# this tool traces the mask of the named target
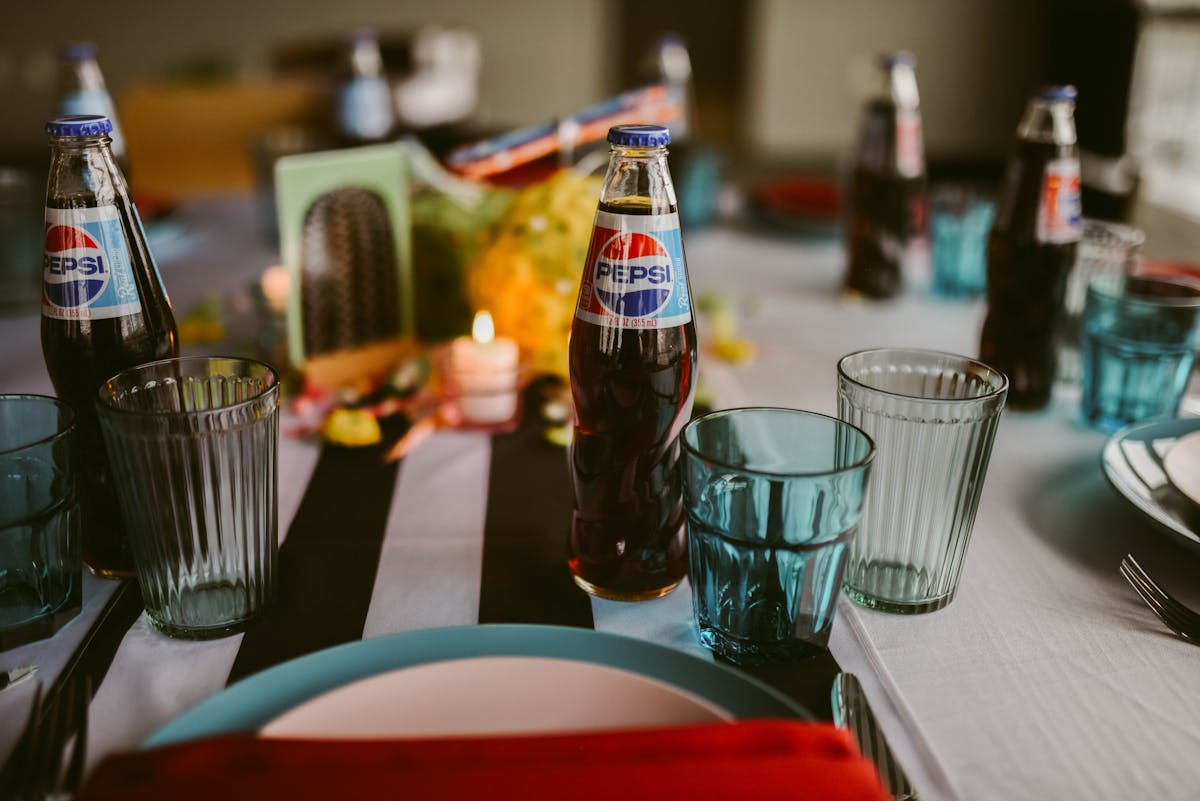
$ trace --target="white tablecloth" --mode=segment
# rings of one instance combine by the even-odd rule
[[[950,607],[932,614],[907,618],[871,612],[842,602],[830,647],[844,668],[858,673],[902,761],[925,799],[1196,799],[1200,794],[1200,651],[1165,632],[1115,572],[1121,556],[1130,550],[1186,597],[1200,602],[1199,558],[1152,530],[1104,482],[1098,462],[1104,436],[1075,423],[1075,399],[1068,391],[1043,414],[1004,414],[959,594]],[[762,404],[835,412],[835,361],[851,350],[878,345],[905,345],[975,353],[983,305],[931,301],[917,291],[894,303],[876,305],[846,301],[837,294],[842,260],[837,245],[766,239],[739,230],[715,230],[686,237],[694,291],[721,290],[737,302],[744,332],[760,346],[757,360],[736,368],[705,362],[700,371],[721,405]],[[406,461],[393,496],[377,579],[363,636],[476,622],[490,441],[483,434],[437,434]],[[149,630],[142,619],[127,634],[91,707],[90,758],[136,745],[171,718],[223,688],[241,637],[206,643],[173,642]],[[271,263],[275,255],[258,241],[246,201],[222,201],[188,209],[182,218],[192,246],[159,261],[179,312],[203,292],[234,289]],[[670,644],[708,658],[696,640],[687,585],[664,599],[637,605],[592,601],[595,627]],[[34,317],[0,320],[0,334],[9,344],[0,356],[0,391],[46,391]],[[286,531],[317,458],[315,446],[286,438],[281,444],[280,529]],[[38,659],[48,679],[59,663],[45,655],[70,651],[87,621],[81,617],[52,640],[0,654],[0,669]],[[0,752],[16,736],[32,688],[20,687],[0,695]]]

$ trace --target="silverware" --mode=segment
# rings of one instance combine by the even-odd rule
[[[1200,645],[1200,614],[1181,603],[1151,578],[1130,553],[1122,559],[1119,571],[1144,601],[1168,628],[1187,641]]]
[[[43,696],[41,686],[36,692],[25,730],[10,760],[11,774],[3,788],[8,797],[22,801],[69,801],[82,780],[87,748],[88,708],[91,698],[91,677],[84,676],[59,688],[56,694]]]
[[[33,676],[37,671],[37,667],[32,665],[13,668],[6,671],[0,672],[0,691],[10,688]]]
[[[918,801],[918,796],[901,768],[877,723],[860,683],[853,674],[842,672],[835,677],[831,693],[834,724],[852,732],[860,750],[865,757],[874,763],[885,786],[896,801]]]

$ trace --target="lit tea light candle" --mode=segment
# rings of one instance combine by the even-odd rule
[[[516,342],[505,337],[495,338],[493,319],[488,311],[479,311],[474,318],[471,337],[459,337],[451,343],[449,362],[453,387],[457,394],[461,414],[464,422],[483,425],[504,423],[512,419],[517,409],[518,368],[519,354]]]

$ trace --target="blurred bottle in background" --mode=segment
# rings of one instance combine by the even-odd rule
[[[391,134],[395,126],[395,112],[390,88],[384,69],[378,40],[373,30],[363,29],[351,34],[348,40],[344,68],[336,94],[335,125],[340,136],[348,146],[384,142]]]
[[[699,130],[692,62],[684,36],[674,32],[661,35],[648,52],[642,67],[642,74],[648,82],[665,84],[675,104],[682,109],[681,115],[668,123],[672,143],[670,161],[680,203],[680,220],[685,228],[701,227],[710,223],[716,214],[722,161],[715,150],[702,144]]]
[[[876,300],[895,296],[906,279],[920,279],[927,270],[927,182],[918,91],[912,54],[904,52],[881,54],[879,61],[882,81],[878,93],[867,101],[863,114],[849,191],[848,268],[845,283],[847,290]]]
[[[113,100],[108,91],[96,57],[97,49],[92,42],[72,42],[63,45],[59,51],[57,74],[56,103],[53,116],[98,115],[106,117],[112,123],[111,150],[114,158],[124,174],[128,177],[129,167],[124,138]]]
[[[1074,118],[1075,90],[1072,86],[1046,87],[1031,99],[1018,127],[1015,153],[1011,157],[988,244],[987,286],[988,310],[981,335],[980,358],[1007,375],[1010,382],[1008,407],[1030,410],[1048,405],[1056,369],[1055,330],[1063,302],[1066,284],[1082,234],[1079,157]]]

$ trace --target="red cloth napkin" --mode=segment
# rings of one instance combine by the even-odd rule
[[[849,733],[828,724],[762,720],[725,724],[573,734],[414,740],[336,740],[262,739],[249,735],[231,735],[109,757],[97,767],[77,797],[78,801],[230,801],[284,798],[361,799],[485,799],[496,801],[565,798],[580,801],[747,798],[762,801],[781,799],[836,801],[891,801],[873,765],[860,755]]]

